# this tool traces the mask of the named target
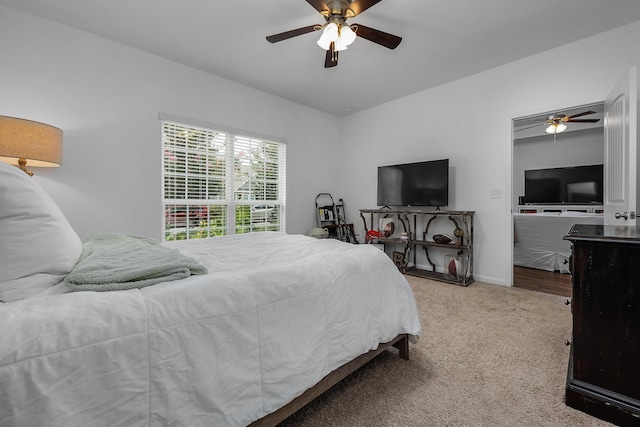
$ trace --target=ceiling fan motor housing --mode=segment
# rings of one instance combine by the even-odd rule
[[[345,19],[356,16],[358,13],[349,7],[354,0],[330,0],[325,2],[324,2],[328,9],[322,10],[321,14],[327,17],[334,16],[339,16]]]

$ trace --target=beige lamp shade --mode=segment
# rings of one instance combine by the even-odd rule
[[[4,116],[0,116],[0,161],[12,164],[19,165],[20,160],[26,160],[29,166],[40,167],[57,167],[61,165],[62,155],[62,130],[58,128],[42,123],[23,119]]]

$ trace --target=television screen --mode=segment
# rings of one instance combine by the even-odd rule
[[[377,204],[381,206],[448,206],[449,159],[385,166],[378,167],[378,181]]]
[[[557,168],[530,170],[525,170],[525,203],[550,204],[603,204],[603,165],[593,165]]]

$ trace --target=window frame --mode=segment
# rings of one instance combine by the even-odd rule
[[[286,231],[286,142],[281,139],[204,123],[200,123],[161,114],[161,160],[162,188],[161,192],[162,208],[162,240],[181,240],[264,231]],[[210,198],[209,182],[216,177],[215,171],[209,174],[209,150],[205,148],[206,166],[205,173],[188,159],[193,153],[202,152],[200,146],[191,152],[189,146],[203,141],[190,140],[188,135],[181,146],[178,142],[178,137],[171,139],[172,143],[167,140],[167,126],[177,130],[202,132],[205,138],[224,135],[224,146],[218,146],[212,157],[214,163],[224,157],[224,197]],[[203,198],[190,198],[190,192],[202,192],[189,186],[189,177],[195,182],[202,181],[206,190]],[[174,197],[169,197],[167,186],[171,180],[178,183],[173,185]],[[167,162],[169,156],[176,162],[173,171],[168,171]],[[211,223],[222,222],[224,226],[216,226]],[[215,211],[216,206],[223,207],[223,211]],[[169,215],[174,222],[166,222]],[[241,192],[246,192],[248,197],[242,197]],[[189,171],[194,166],[198,172]],[[260,188],[262,194],[255,194]],[[206,206],[206,214],[201,210]]]

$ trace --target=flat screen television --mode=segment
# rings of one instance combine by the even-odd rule
[[[525,203],[546,204],[603,204],[603,164],[594,165],[567,167],[530,170],[525,170]]]
[[[449,171],[449,159],[384,166],[378,167],[377,205],[382,206],[426,206],[439,207],[448,205]]]

